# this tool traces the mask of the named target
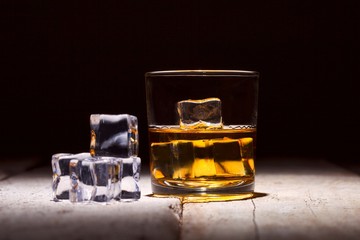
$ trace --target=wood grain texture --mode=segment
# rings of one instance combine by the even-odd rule
[[[285,159],[268,159],[257,164],[256,184],[255,189],[259,197],[240,201],[182,204],[177,198],[151,198],[150,179],[147,170],[143,171],[141,178],[142,197],[138,202],[115,202],[108,205],[96,204],[72,204],[68,201],[56,202],[51,201],[51,169],[47,167],[35,169],[22,174],[17,174],[0,181],[0,239],[65,239],[69,240],[84,239],[164,239],[184,240],[201,239],[340,239],[357,239],[360,234],[360,176],[323,160]]]
[[[325,161],[306,161],[299,159],[270,160],[258,166],[255,191],[265,193],[267,196],[241,201],[222,203],[185,204],[183,213],[182,234],[183,239],[321,239],[357,239],[360,233],[360,177]]]
[[[179,200],[173,199],[145,197],[150,191],[149,177],[145,177],[141,180],[142,198],[136,202],[114,202],[108,205],[96,203],[90,204],[73,204],[66,200],[59,202],[51,201],[51,170],[43,168],[10,178],[0,182],[0,227],[1,239],[66,239],[70,240],[85,239],[163,239],[178,239],[179,229],[179,218],[178,211],[180,207]]]

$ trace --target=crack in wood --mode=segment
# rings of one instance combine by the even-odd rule
[[[260,236],[258,226],[256,222],[256,207],[255,203],[253,199],[251,199],[251,201],[253,205],[253,218],[252,220],[254,225],[255,231],[255,239],[258,240],[260,239]]]
[[[169,207],[173,212],[178,220],[179,228],[177,238],[179,240],[183,239],[182,238],[182,234],[183,216],[184,204],[181,198],[180,200],[179,198],[180,202],[181,203],[175,204],[171,204]]]
[[[307,208],[309,208],[313,216],[317,217],[317,216],[313,210],[310,203],[308,203],[308,202],[305,198],[304,200],[305,204]],[[311,202],[315,202],[314,198],[313,200],[312,198],[309,191],[308,190],[307,194],[310,201]]]

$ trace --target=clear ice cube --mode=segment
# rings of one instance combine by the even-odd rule
[[[123,172],[121,180],[121,192],[120,199],[124,201],[134,201],[140,199],[141,195],[141,192],[139,184],[140,179],[141,163],[141,159],[138,157],[131,157],[129,158],[122,158],[123,166]]]
[[[192,170],[192,166],[194,162],[194,150],[193,141],[181,140],[177,140],[179,141],[172,141],[172,148],[173,154],[175,158],[174,163],[174,172],[172,177],[176,179],[180,179],[193,178],[194,174]]]
[[[60,153],[52,155],[52,169],[53,173],[52,190],[53,199],[56,201],[62,199],[69,199],[70,180],[69,175],[69,164],[71,160],[76,159],[84,159],[90,157],[90,153],[81,153],[77,154],[63,153]]]
[[[173,144],[170,142],[166,142],[164,143],[152,143],[151,145],[150,152],[152,160],[153,167],[152,173],[157,179],[166,177],[173,176],[174,172],[174,163],[175,157],[173,153],[172,146]]]
[[[221,111],[221,103],[220,99],[216,98],[205,98],[207,99],[193,100],[184,100],[177,103],[177,111],[179,116],[180,124],[180,128],[185,129],[218,129],[223,127]]]
[[[241,139],[233,139],[225,138],[223,139],[215,139],[211,140],[213,147],[214,158],[217,176],[227,175],[228,174],[235,175],[239,175],[241,176],[246,175],[244,165],[244,160],[241,155],[241,147],[240,143]]]
[[[86,160],[79,160],[75,159],[70,161],[70,189],[69,198],[71,202],[86,202],[91,201],[92,197],[95,193],[93,192],[95,191],[93,177],[93,168],[92,161],[94,161],[90,158]]]
[[[133,156],[137,156],[138,152],[138,124],[137,117],[131,115],[125,114],[114,115],[100,114],[92,114],[90,117],[91,139],[90,148],[90,152],[92,156],[107,156],[120,157],[127,158]]]
[[[111,157],[94,157],[81,160],[72,160],[70,163],[70,177],[71,181],[70,198],[70,202],[87,202],[91,201],[100,202],[108,202],[114,198],[115,194],[119,194],[121,191],[122,159]]]
[[[213,145],[214,158],[217,162],[228,161],[236,161],[241,160],[242,156],[241,155],[240,143],[238,142],[242,139],[230,139],[224,138],[226,139],[216,139],[210,140],[212,145]]]
[[[254,139],[249,137],[247,138],[243,138],[239,139],[241,148],[241,154],[242,158],[251,159],[249,158],[254,158],[253,140]]]
[[[194,152],[194,156],[193,171],[194,177],[206,177],[215,176],[216,174],[216,170],[213,155],[213,153],[214,155],[212,142],[208,140],[195,140],[197,141],[193,141]]]
[[[121,180],[121,165],[122,161],[118,159],[110,157],[102,157],[98,159],[93,163],[94,167],[94,175],[95,191],[92,200],[98,202],[108,202],[114,198],[115,188],[118,193],[120,191],[122,183]]]

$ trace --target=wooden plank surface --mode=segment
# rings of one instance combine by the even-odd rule
[[[50,239],[54,240],[105,239],[178,239],[179,231],[179,214],[180,204],[179,200],[172,198],[154,198],[145,196],[150,193],[149,176],[142,176],[141,187],[144,195],[138,202],[116,202],[106,205],[96,203],[90,204],[73,204],[66,200],[61,202],[55,202],[51,200],[51,171],[50,167],[38,169],[0,181],[0,239]]]
[[[265,192],[266,196],[243,201],[206,203],[202,204],[189,204],[184,206],[181,235],[183,239],[358,239],[360,235],[360,177],[325,161],[306,161],[299,159],[272,160],[258,164],[255,191],[261,193]]]
[[[174,239],[178,240],[197,239],[357,239],[360,234],[360,176],[323,160],[285,159],[268,159],[257,163],[256,185],[255,189],[259,197],[239,201],[183,204],[176,198],[155,198],[148,196],[151,192],[148,171],[143,171],[141,178],[142,197],[139,201],[130,203],[116,202],[108,205],[94,204],[72,204],[67,201],[57,202],[51,201],[51,167],[34,169],[23,174],[18,174],[0,181],[0,239],[75,239]]]
[[[360,235],[360,177],[357,175],[324,161],[308,161],[294,160],[281,163],[282,167],[276,171],[274,167],[264,166],[264,175],[259,174],[258,191],[266,191],[270,195],[265,198],[254,199],[256,210],[256,220],[259,230],[260,238],[279,239],[283,239],[291,237],[297,239],[358,239]]]

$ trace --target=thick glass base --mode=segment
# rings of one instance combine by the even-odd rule
[[[215,186],[212,184],[202,184],[198,183],[197,185],[187,182],[189,181],[180,182],[182,181],[176,183],[172,182],[165,181],[160,183],[157,179],[152,179],[152,192],[155,194],[168,195],[199,194],[235,194],[250,193],[254,192],[255,181],[243,181],[236,184],[231,184],[230,186],[222,185]]]

